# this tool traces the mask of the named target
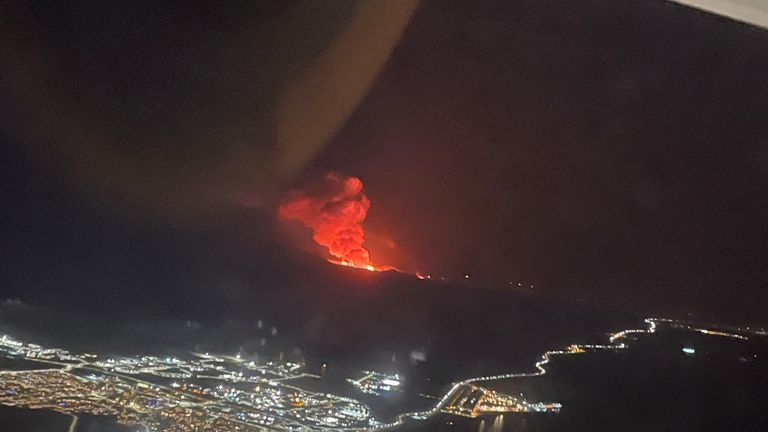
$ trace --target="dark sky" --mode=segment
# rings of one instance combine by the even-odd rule
[[[552,291],[632,302],[647,298],[656,303],[705,304],[714,309],[767,305],[768,271],[768,80],[768,33],[705,14],[658,2],[582,2],[577,5],[535,1],[531,2],[492,2],[482,5],[426,3],[409,27],[405,40],[377,86],[318,164],[356,170],[365,175],[372,200],[371,223],[390,230],[413,262],[455,274],[466,272],[534,281]]]
[[[362,178],[372,202],[368,226],[375,258],[410,269],[454,276],[470,273],[485,286],[523,280],[544,294],[653,311],[659,307],[716,316],[722,309],[764,321],[768,301],[768,32],[696,11],[654,1],[587,1],[572,3],[537,1],[422,2],[373,88],[334,139],[295,178],[300,184],[332,169]],[[253,240],[253,266],[269,272],[269,251],[280,237],[273,234],[268,209],[242,208],[225,185],[251,177],[234,175],[221,182],[210,173],[236,148],[254,146],[268,156],[272,145],[273,97],[280,82],[321,50],[352,14],[349,1],[294,17],[291,2],[258,2],[244,11],[239,6],[182,8],[136,3],[102,9],[59,2],[55,5],[18,6],[3,30],[5,64],[35,64],[32,81],[18,80],[24,69],[5,71],[1,88],[0,219],[0,293],[37,299],[47,295],[156,296],[189,285],[219,290],[238,275],[228,275],[220,257]],[[81,131],[82,119],[93,120],[118,139],[98,141],[106,135]],[[62,157],[57,134],[43,133],[52,127],[78,143]],[[238,183],[236,190],[255,189],[270,197],[276,186]],[[147,177],[122,177],[124,165],[138,166]],[[113,150],[108,161],[78,148]],[[398,244],[394,251],[377,247],[378,238],[390,238]],[[270,161],[256,158],[253,172],[270,172]],[[45,109],[64,100],[64,110]]]

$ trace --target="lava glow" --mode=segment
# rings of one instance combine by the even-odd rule
[[[382,269],[377,269],[375,266],[371,264],[363,266],[357,265],[354,263],[344,259],[340,260],[329,259],[328,261],[331,263],[343,266],[361,268],[370,271],[375,271],[380,270]]]
[[[331,257],[328,261],[335,264],[373,271],[387,270],[391,267],[381,267],[373,264],[369,250],[363,246],[365,235],[362,224],[372,203],[362,191],[364,185],[358,177],[343,177],[333,172],[326,175],[320,188],[313,190],[293,190],[279,206],[278,215],[281,220],[296,220],[312,230],[314,241],[327,248]]]

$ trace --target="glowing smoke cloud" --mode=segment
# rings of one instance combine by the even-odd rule
[[[363,245],[365,238],[362,223],[365,219],[371,203],[362,191],[363,183],[358,177],[343,177],[333,172],[326,175],[321,189],[316,191],[295,190],[290,192],[288,198],[281,203],[278,210],[278,215],[281,220],[297,220],[313,231],[313,238],[317,243],[326,247],[331,256],[335,258],[332,262],[343,265],[366,269],[372,271],[377,269],[372,262],[370,253]]]

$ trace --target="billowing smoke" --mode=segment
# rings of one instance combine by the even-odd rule
[[[371,259],[370,252],[364,247],[365,235],[362,223],[365,219],[371,203],[363,192],[363,183],[358,177],[344,177],[332,171],[324,177],[322,185],[313,190],[292,190],[281,203],[278,210],[278,217],[283,220],[297,220],[313,231],[313,239],[319,244],[326,247],[334,262],[339,264],[372,270],[376,270]]]

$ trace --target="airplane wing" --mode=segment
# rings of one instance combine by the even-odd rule
[[[673,2],[727,17],[763,28],[768,28],[768,1],[764,0],[672,0]]]

